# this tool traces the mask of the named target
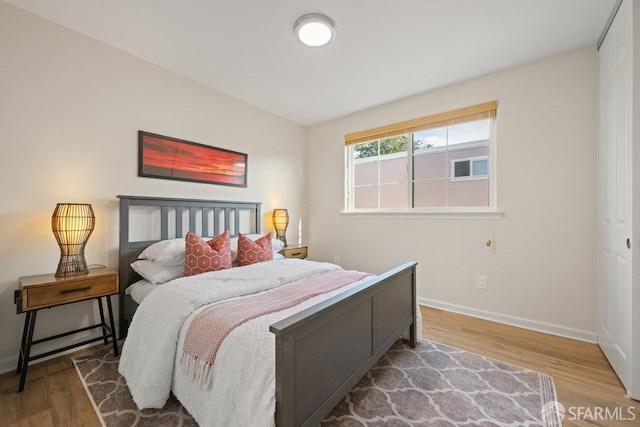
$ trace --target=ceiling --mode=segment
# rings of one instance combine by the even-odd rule
[[[597,42],[616,0],[613,0],[232,0],[3,0],[9,3],[206,85],[303,125],[313,125],[375,106]],[[337,34],[331,45],[321,48],[306,48],[293,37],[293,25],[298,17],[311,11],[329,15],[336,22]]]

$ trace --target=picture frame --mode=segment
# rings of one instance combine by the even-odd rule
[[[233,186],[242,187],[247,187],[247,154],[225,149],[139,130],[138,135],[138,176]]]

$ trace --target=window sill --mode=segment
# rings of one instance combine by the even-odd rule
[[[342,211],[341,216],[348,218],[392,218],[415,219],[442,219],[453,220],[457,219],[466,220],[473,220],[477,219],[486,220],[502,220],[505,212],[485,209],[466,209],[446,210],[407,210],[399,209],[395,210],[391,209],[387,210],[369,210],[363,209],[351,211]]]

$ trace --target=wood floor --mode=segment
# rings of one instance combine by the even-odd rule
[[[439,310],[422,307],[424,337],[428,339],[551,375],[554,379],[559,401],[568,409],[563,425],[620,426],[640,425],[640,402],[624,398],[625,391],[598,347],[594,345],[521,329]],[[98,419],[68,355],[33,365],[29,369],[24,393],[17,393],[18,375],[13,372],[0,375],[0,426],[100,426]],[[618,421],[594,420],[569,420],[570,415],[579,413],[577,407],[590,409],[581,412],[594,415],[594,407],[609,408],[610,413],[619,407],[627,418],[632,418],[627,411],[632,410],[636,420]]]
[[[544,373],[553,377],[559,402],[565,407],[566,413],[562,426],[623,426],[640,425],[640,402],[625,397],[626,391],[610,366],[600,348],[596,345],[522,329],[440,310],[422,307],[423,319],[423,334],[425,338],[522,367]],[[594,420],[596,407],[612,412],[619,408],[625,416],[626,420]],[[580,413],[585,414],[582,420],[568,419]],[[628,410],[632,411],[633,415],[628,414]]]

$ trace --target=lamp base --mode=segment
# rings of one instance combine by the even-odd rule
[[[283,242],[285,247],[287,246],[286,235],[284,234],[277,234],[276,237],[279,240]]]
[[[84,256],[85,255],[62,255],[59,262],[55,275],[55,277],[64,277],[88,274],[89,272]]]

